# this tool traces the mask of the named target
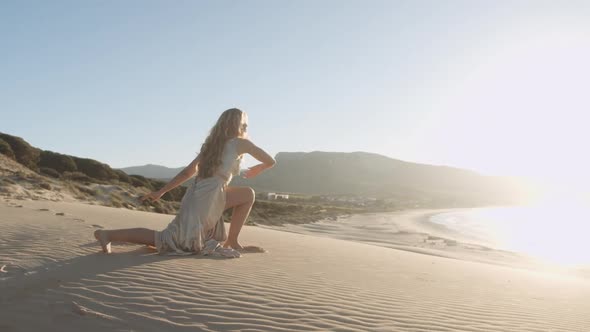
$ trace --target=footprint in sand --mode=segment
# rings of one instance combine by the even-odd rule
[[[116,321],[121,321],[121,319],[116,317],[101,313],[85,307],[73,301],[72,302],[72,312],[82,316],[86,316],[102,318],[107,320]]]
[[[100,225],[95,224],[91,225],[95,228],[103,229],[104,227]]]

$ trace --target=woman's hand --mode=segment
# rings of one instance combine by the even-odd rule
[[[158,190],[158,191],[151,192],[147,194],[140,198],[140,202],[144,202],[146,200],[150,200],[148,201],[153,202],[159,200],[164,193]]]
[[[260,164],[249,168],[241,174],[242,177],[247,179],[255,177],[258,175],[267,168],[264,164]]]

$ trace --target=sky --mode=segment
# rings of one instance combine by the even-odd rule
[[[95,159],[117,168],[148,164],[180,167],[191,162],[212,125],[224,109],[236,107],[248,112],[250,139],[270,153],[304,151],[373,152],[406,161],[471,169],[482,174],[526,176],[572,185],[589,184],[590,158],[584,148],[590,140],[588,125],[590,117],[590,1],[162,1],[87,1],[0,1],[0,132],[19,136],[41,149]]]

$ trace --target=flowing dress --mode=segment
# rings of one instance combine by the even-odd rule
[[[155,232],[155,246],[160,254],[178,255],[199,254],[211,254],[216,251],[221,252],[220,242],[226,241],[227,236],[222,215],[226,204],[226,189],[233,176],[238,174],[240,161],[237,149],[237,138],[227,140],[222,153],[222,163],[212,177],[201,179],[197,178],[193,181],[183,197],[179,211],[177,215],[164,230]]]

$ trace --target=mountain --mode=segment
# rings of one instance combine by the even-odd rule
[[[140,175],[148,178],[161,179],[170,179],[176,176],[184,167],[175,168],[171,168],[163,166],[151,164],[149,164],[142,166],[135,166],[123,168],[119,168],[121,170],[129,175]]]
[[[281,152],[276,155],[277,164],[254,179],[233,178],[232,185],[252,186],[257,192],[279,192],[298,193],[310,195],[338,195],[370,197],[408,203],[413,202],[422,206],[440,206],[504,204],[516,203],[527,198],[527,186],[518,179],[504,177],[484,176],[472,171],[451,167],[422,164],[403,161],[376,154],[363,152],[344,153],[315,151],[310,153],[296,152]],[[183,168],[174,169],[152,165],[121,169],[130,174],[129,169],[143,176],[157,178],[171,178]],[[158,173],[148,173],[148,171],[158,171]]]

